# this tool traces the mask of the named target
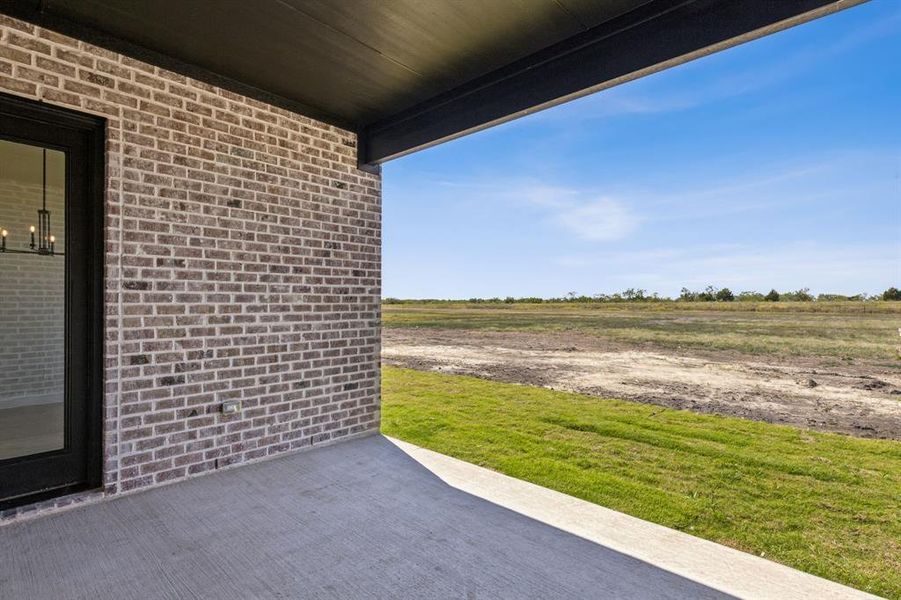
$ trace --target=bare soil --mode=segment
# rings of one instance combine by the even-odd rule
[[[382,360],[387,364],[409,368],[470,375],[499,381],[527,384],[607,398],[623,399],[698,412],[731,416],[871,438],[901,439],[901,370],[895,365],[873,361],[761,356],[722,351],[675,350],[649,346],[628,346],[582,334],[501,332],[423,328],[386,328],[383,333]]]

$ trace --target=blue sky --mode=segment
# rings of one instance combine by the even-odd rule
[[[901,284],[901,1],[873,0],[867,4],[387,163],[384,167],[383,296],[406,298],[451,298],[612,293],[633,287],[675,296],[681,287],[727,286],[735,291],[810,288],[813,292],[874,293]]]

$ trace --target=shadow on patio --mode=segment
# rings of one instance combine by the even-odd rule
[[[359,598],[545,598],[556,597],[611,598],[729,598],[727,595],[637,559],[535,520],[450,486],[385,437],[370,437],[225,471],[182,483],[0,528],[0,589],[4,598],[271,598],[310,597]]]

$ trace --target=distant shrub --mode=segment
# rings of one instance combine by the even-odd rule
[[[786,301],[807,302],[813,301],[814,297],[809,293],[809,288],[803,288],[796,291],[783,294],[781,299]]]
[[[816,301],[847,301],[851,299],[851,298],[845,295],[837,294],[830,294],[822,293],[817,296]]]
[[[707,286],[703,291],[699,292],[690,290],[683,287],[678,298],[679,301],[692,302],[704,302],[727,301],[732,301],[736,298],[729,288],[718,289],[713,286]],[[658,301],[662,300],[656,293],[648,299],[653,299]]]
[[[754,291],[741,291],[736,298],[739,302],[760,302],[764,301],[766,297],[761,293]]]
[[[693,302],[698,300],[698,293],[692,291],[687,288],[683,287],[680,292],[678,300],[683,301],[689,302]]]
[[[888,301],[901,301],[901,290],[894,287],[889,287],[882,295],[882,299]]]
[[[781,297],[779,293],[775,289],[771,289],[771,291],[764,296],[764,300],[770,302],[776,302],[780,301]]]
[[[722,288],[716,292],[715,297],[717,301],[731,302],[735,300],[735,297],[732,291],[728,288]]]

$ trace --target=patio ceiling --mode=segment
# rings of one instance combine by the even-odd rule
[[[863,1],[859,0],[513,0],[138,0],[0,0],[0,11],[197,78],[360,133],[360,165],[370,165],[624,81],[708,52]]]

